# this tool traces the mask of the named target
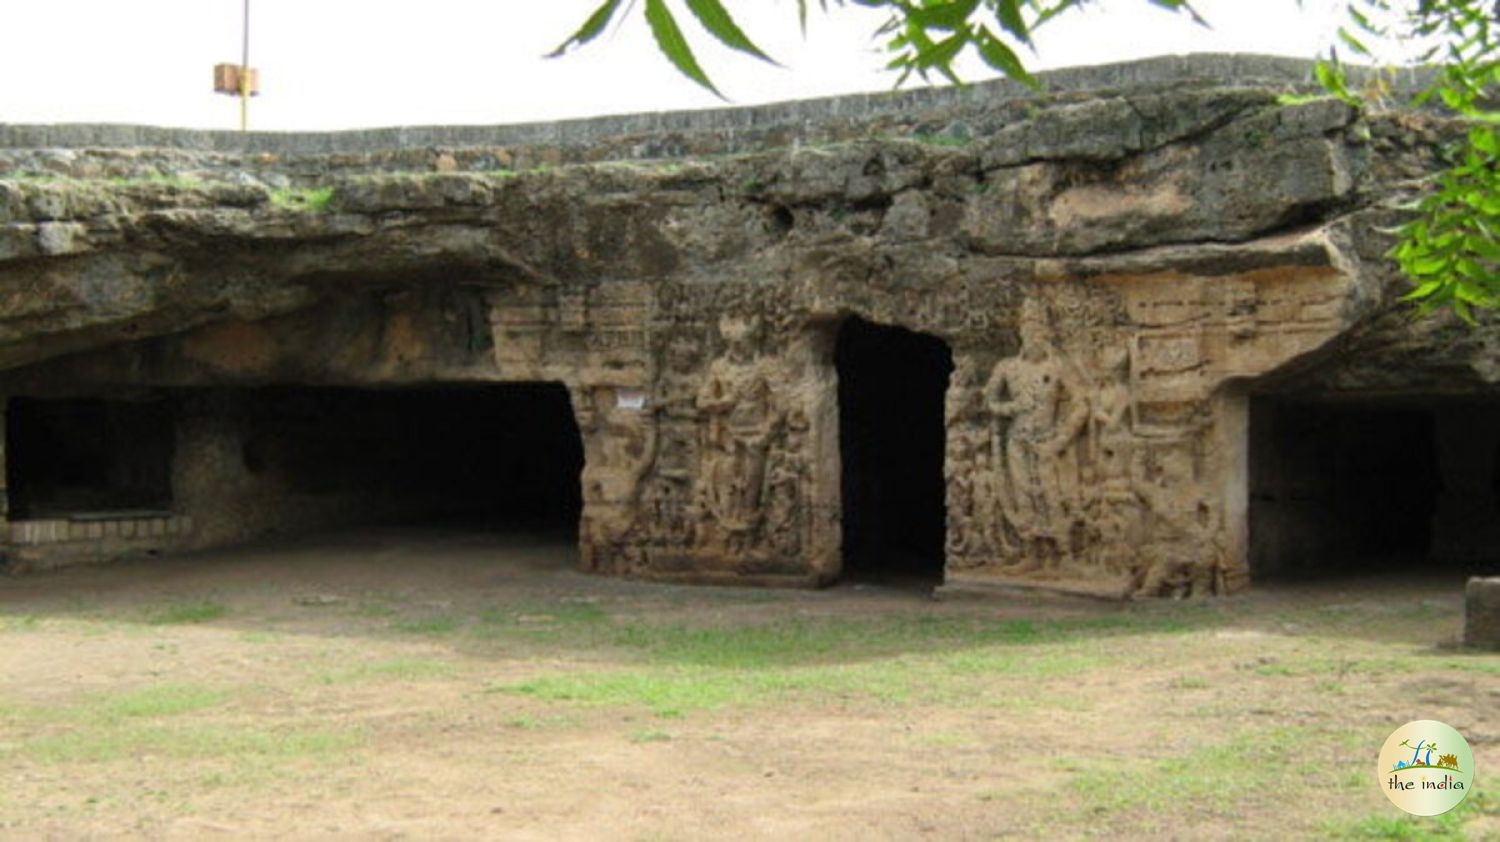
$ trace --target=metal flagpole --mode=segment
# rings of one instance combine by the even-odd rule
[[[249,38],[250,14],[250,0],[244,0],[243,13],[242,61],[240,71],[240,127],[242,132],[248,131],[248,104],[250,93]]]

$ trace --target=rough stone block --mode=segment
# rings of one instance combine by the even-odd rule
[[[1500,650],[1500,577],[1473,577],[1468,580],[1466,592],[1464,644],[1471,647]]]

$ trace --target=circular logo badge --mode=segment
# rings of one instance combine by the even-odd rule
[[[1390,735],[1380,752],[1377,779],[1388,798],[1400,809],[1417,816],[1432,816],[1444,813],[1456,807],[1473,788],[1474,768],[1472,751],[1464,738],[1452,727],[1434,720],[1419,720],[1403,725]]]

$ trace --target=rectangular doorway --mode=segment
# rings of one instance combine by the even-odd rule
[[[834,358],[838,376],[844,580],[932,586],[942,583],[946,532],[945,435],[945,396],[952,367],[952,353],[943,339],[851,316],[838,329]]]

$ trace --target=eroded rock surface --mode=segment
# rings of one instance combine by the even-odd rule
[[[1392,203],[1435,166],[1434,141],[1450,129],[1414,115],[1367,116],[1329,99],[1282,105],[1281,94],[1305,87],[1305,66],[1268,60],[1249,78],[1225,77],[1223,64],[1176,61],[1112,70],[1105,90],[1075,74],[1050,98],[980,85],[975,93],[861,99],[853,117],[825,104],[819,121],[771,109],[657,121],[633,134],[629,118],[590,124],[579,143],[520,140],[417,146],[360,135],[357,151],[337,151],[339,137],[243,140],[157,133],[155,147],[43,148],[54,135],[12,126],[0,158],[0,358],[9,395],[48,395],[256,385],[559,381],[568,386],[585,448],[581,542],[585,567],[601,572],[698,581],[825,583],[842,569],[838,406],[832,348],[838,323],[852,314],[942,338],[954,358],[946,399],[947,583],[1022,584],[1118,596],[1229,593],[1247,583],[1247,401],[1256,384],[1410,384],[1427,361],[1472,372],[1463,388],[1496,382],[1493,330],[1459,332],[1438,319],[1417,326],[1392,308],[1403,285],[1381,260]],[[54,548],[35,529],[12,531],[12,554],[45,560]],[[222,438],[177,454],[233,452],[234,425],[186,419]],[[212,506],[168,546],[212,543]],[[1340,350],[1366,341],[1371,355]]]

